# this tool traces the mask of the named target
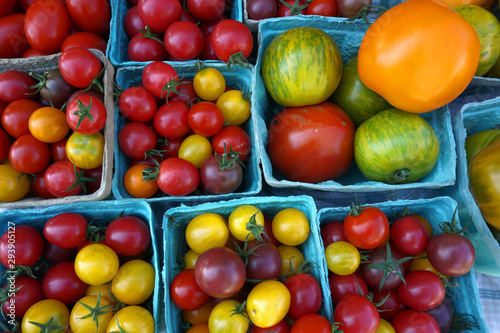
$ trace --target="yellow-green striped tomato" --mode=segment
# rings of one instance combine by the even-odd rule
[[[488,72],[491,69],[498,59],[500,54],[500,24],[497,18],[488,10],[482,7],[475,5],[468,4],[451,7],[471,24],[478,34],[480,42],[480,51],[481,49],[479,64],[475,76],[482,76]]]
[[[342,58],[341,53],[335,41],[327,33],[320,29],[311,27],[298,27],[286,31],[276,36],[266,48],[263,54],[261,72],[266,88],[272,98],[281,105],[288,107],[295,107],[318,104],[324,101],[334,92],[338,85],[342,74]]]
[[[440,148],[438,137],[431,125],[419,115],[406,112],[393,108],[381,112],[372,117],[359,126],[354,136],[354,154],[356,162],[362,174],[370,180],[383,182],[388,184],[409,183],[417,181],[431,172],[438,160]]]

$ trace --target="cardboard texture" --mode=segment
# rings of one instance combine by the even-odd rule
[[[440,154],[437,164],[429,174],[417,182],[412,183],[391,185],[379,182],[370,181],[364,177],[354,163],[345,175],[334,181],[330,180],[316,184],[289,181],[274,171],[266,149],[267,143],[269,122],[283,107],[274,102],[267,92],[260,73],[262,56],[264,51],[270,43],[278,34],[295,27],[315,27],[323,30],[333,37],[339,47],[344,62],[357,54],[362,39],[367,29],[367,25],[362,20],[348,21],[344,19],[323,18],[319,17],[314,20],[299,17],[289,18],[269,19],[259,25],[259,49],[257,61],[254,72],[252,101],[254,106],[254,127],[256,131],[255,136],[258,140],[264,177],[266,183],[275,188],[282,188],[343,192],[387,192],[422,188],[431,189],[452,185],[456,178],[455,167],[456,163],[455,142],[452,132],[450,113],[447,106],[438,109],[421,115],[434,129],[439,139],[440,145]]]
[[[411,214],[418,214],[424,216],[432,226],[433,234],[442,233],[438,225],[444,221],[451,221],[452,216],[457,204],[453,199],[446,197],[438,197],[431,199],[407,200],[385,202],[372,205],[377,207],[383,211],[388,217],[390,222],[395,213],[400,213],[405,206],[409,209]],[[479,329],[473,329],[472,332],[489,332],[488,328],[482,317],[482,309],[479,297],[479,292],[474,274],[474,269],[473,269],[463,276],[450,278],[450,283],[458,283],[459,286],[454,288],[447,288],[448,293],[446,297],[452,300],[456,314],[468,314],[474,316],[479,324]],[[331,221],[343,221],[349,212],[349,207],[338,207],[320,209],[317,215],[318,223],[320,228]],[[477,260],[479,253],[476,253],[476,260]],[[320,238],[322,248],[323,244]]]
[[[316,207],[312,198],[307,196],[292,196],[287,198],[279,197],[252,197],[232,200],[228,201],[212,202],[190,207],[182,206],[170,209],[165,213],[163,221],[165,257],[163,271],[163,281],[165,292],[165,297],[167,332],[172,333],[183,333],[181,326],[183,321],[181,311],[173,302],[170,297],[169,287],[178,271],[172,268],[179,266],[176,260],[179,255],[183,256],[188,249],[185,239],[185,230],[191,219],[203,213],[209,212],[219,214],[226,218],[237,207],[244,204],[254,205],[262,211],[265,216],[272,218],[283,209],[292,207],[301,210],[307,217],[310,224],[310,234],[307,240],[298,247],[304,255],[307,260],[315,264],[313,270],[309,272],[314,275],[320,283],[323,293],[323,304],[320,313],[333,323],[333,316],[330,293],[327,280],[326,269],[326,262],[324,258],[324,251],[321,246],[318,226],[316,222]]]
[[[104,78],[104,89],[105,105],[107,112],[107,117],[103,132],[105,140],[105,144],[102,168],[102,176],[100,188],[94,193],[86,195],[71,196],[63,198],[45,199],[38,197],[27,196],[23,199],[19,201],[6,203],[0,203],[0,208],[12,208],[32,206],[50,206],[54,205],[85,201],[96,201],[106,199],[111,193],[111,183],[113,170],[114,122],[114,103],[113,88],[114,68],[106,57],[99,50],[91,50],[100,60],[105,67]],[[44,69],[50,70],[58,66],[59,53],[54,55],[24,59],[0,59],[0,72],[10,70],[31,71],[38,74],[43,74]]]
[[[89,223],[92,219],[92,222],[98,225],[107,225],[113,220],[120,216],[132,215],[142,219],[148,224],[150,230],[151,240],[151,258],[149,262],[154,266],[155,272],[155,288],[151,299],[151,309],[157,328],[163,314],[160,310],[161,288],[162,288],[160,274],[160,255],[154,225],[153,213],[149,205],[145,202],[133,201],[101,201],[97,202],[87,202],[75,203],[46,207],[38,207],[27,209],[17,210],[13,210],[0,214],[0,235],[2,235],[12,226],[15,233],[15,227],[23,225],[28,225],[33,227],[43,233],[43,227],[46,221],[52,217],[62,213],[79,213],[85,217]],[[0,275],[7,269],[0,264]],[[2,285],[6,282],[6,276],[1,281]]]
[[[253,127],[254,125],[251,118],[241,125],[246,131],[250,137],[252,148],[251,153],[245,162],[246,168],[243,169],[244,175],[243,181],[239,188],[236,192],[220,195],[216,195],[204,194],[198,191],[188,196],[176,197],[167,195],[145,199],[146,201],[155,203],[171,201],[215,201],[250,195],[254,195],[260,192],[262,185],[261,173],[259,166],[259,153]],[[248,69],[238,66],[230,68],[235,72],[228,71],[226,64],[220,63],[210,63],[205,66],[218,69],[224,76],[227,84],[236,88],[244,88],[245,93],[251,86],[252,72]],[[129,167],[129,159],[121,150],[117,143],[114,148],[115,158],[115,170],[112,187],[113,194],[117,199],[132,198],[125,189],[123,184],[124,176]],[[117,82],[120,87],[124,89],[137,84],[141,82],[141,77],[144,66],[134,67],[121,68],[117,70]],[[197,69],[194,63],[183,63],[185,64],[173,66],[176,70],[180,78],[184,78],[192,80],[197,71]],[[120,113],[116,102],[115,109],[115,139],[118,143],[118,134],[121,128],[125,125],[127,121]],[[252,111],[255,105],[251,105]]]
[[[128,47],[130,40],[125,31],[124,24],[124,20],[128,10],[131,6],[130,2],[123,0],[111,0],[112,16],[110,26],[110,36],[107,48],[107,54],[111,62],[116,67],[139,66],[148,62],[142,62],[130,61],[128,55]],[[233,4],[229,18],[242,22],[243,21],[242,14],[242,0],[233,0]],[[168,63],[176,64],[185,63],[181,61],[173,61]],[[216,63],[221,61],[210,60],[207,62],[212,62]]]

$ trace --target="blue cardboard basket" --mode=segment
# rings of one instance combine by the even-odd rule
[[[389,220],[395,213],[399,213],[407,206],[412,214],[419,214],[423,216],[428,220],[432,227],[434,234],[443,232],[439,229],[439,224],[444,221],[451,221],[452,216],[458,203],[449,197],[438,197],[430,199],[406,200],[378,203],[372,205],[379,208],[388,216]],[[467,314],[472,315],[476,318],[479,325],[479,329],[474,329],[473,332],[489,332],[488,328],[483,318],[482,313],[483,313],[479,297],[479,292],[474,273],[473,269],[465,275],[458,277],[450,278],[450,283],[458,283],[459,287],[447,289],[450,295],[446,296],[453,302],[456,314]],[[320,228],[327,223],[331,221],[343,221],[350,211],[349,207],[338,207],[334,208],[324,208],[318,211],[317,217]]]
[[[380,182],[370,181],[362,175],[354,162],[346,174],[335,181],[327,181],[315,184],[291,181],[287,180],[273,169],[270,159],[267,153],[268,126],[271,120],[283,107],[274,102],[267,92],[260,73],[262,57],[264,51],[270,43],[278,34],[295,27],[315,27],[323,30],[333,37],[340,49],[344,62],[357,55],[360,44],[368,27],[362,20],[349,21],[339,18],[325,18],[319,17],[311,21],[301,17],[291,18],[269,19],[259,25],[259,51],[254,73],[252,102],[254,106],[255,136],[258,140],[265,182],[275,188],[293,188],[303,190],[313,190],[343,192],[384,192],[423,188],[428,189],[435,189],[451,185],[455,182],[456,175],[455,170],[456,163],[455,144],[452,129],[450,112],[447,106],[420,115],[431,124],[437,135],[440,143],[440,154],[437,164],[429,174],[417,182],[404,184],[387,184]]]
[[[127,0],[111,0],[112,16],[110,26],[110,37],[107,46],[106,52],[108,57],[112,64],[116,67],[133,66],[137,66],[145,64],[145,62],[130,61],[128,55],[128,47],[130,40],[125,31],[124,24],[124,20],[128,10],[131,6]],[[243,22],[242,13],[243,11],[242,6],[242,0],[234,0],[232,10],[229,18],[242,22]],[[181,63],[180,61],[168,62],[174,64]],[[219,62],[221,61],[209,60],[206,62]]]
[[[165,195],[166,196],[143,199],[149,202],[162,203],[166,202],[189,201],[214,201],[239,197],[249,195],[253,195],[259,193],[262,187],[262,178],[259,166],[259,158],[256,139],[254,135],[253,122],[248,119],[242,126],[248,134],[250,138],[252,147],[251,153],[245,162],[244,174],[242,183],[237,191],[233,193],[218,195],[200,195],[194,194],[187,196],[178,197]],[[129,166],[129,159],[121,150],[117,143],[114,148],[115,164],[115,168],[112,183],[112,191],[115,198],[120,199],[132,198],[124,188],[124,176]],[[252,74],[250,70],[239,66],[233,67],[234,72],[228,71],[226,64],[222,63],[212,63],[205,66],[218,69],[224,76],[227,84],[236,88],[239,86],[247,91],[251,84]],[[118,85],[124,89],[137,84],[141,82],[141,77],[144,67],[145,66],[129,67],[118,69],[116,78]],[[185,63],[173,66],[180,78],[186,78],[192,80],[197,71],[195,63]],[[115,107],[115,139],[118,143],[118,132],[128,122],[120,112],[116,102]],[[254,105],[250,106],[253,110]]]
[[[323,292],[323,305],[320,313],[333,323],[333,317],[330,293],[327,280],[326,269],[326,262],[324,258],[324,251],[320,242],[319,230],[316,220],[316,207],[314,201],[310,196],[303,196],[277,197],[253,197],[226,201],[205,203],[197,206],[190,207],[182,206],[170,209],[165,213],[163,222],[164,236],[163,242],[165,253],[163,272],[163,278],[165,294],[167,333],[182,333],[182,312],[173,302],[170,297],[169,287],[178,271],[173,268],[178,266],[176,259],[179,255],[184,255],[188,248],[185,238],[185,230],[191,219],[200,214],[209,212],[219,214],[226,218],[237,207],[244,204],[252,204],[261,210],[265,216],[272,217],[283,209],[292,207],[300,210],[307,216],[311,229],[308,239],[298,247],[308,261],[316,264],[310,272],[317,278],[321,285]]]
[[[475,133],[494,128],[500,124],[500,97],[496,97],[482,102],[467,103],[459,110],[453,118],[453,128],[457,145],[457,154],[458,158],[457,165],[458,182],[455,186],[443,189],[443,193],[451,196],[459,202],[459,212],[461,221],[468,221],[472,216],[472,221],[469,228],[470,235],[469,236],[473,242],[479,243],[476,247],[476,262],[474,268],[477,271],[486,274],[500,276],[500,246],[497,240],[493,236],[487,224],[482,217],[481,213],[469,189],[468,167],[466,157],[465,146],[465,140],[467,136]]]
[[[9,226],[29,225],[42,232],[45,222],[55,215],[70,212],[82,214],[87,220],[99,225],[107,225],[113,220],[117,218],[120,214],[124,216],[131,215],[140,218],[146,222],[150,228],[152,256],[150,262],[153,266],[155,270],[155,286],[153,294],[151,297],[152,313],[157,329],[161,319],[160,314],[161,285],[159,252],[154,225],[153,213],[150,207],[147,203],[138,201],[99,201],[95,202],[85,202],[60,205],[19,210],[12,210],[0,213],[0,235],[5,233]],[[0,264],[0,275],[7,269]],[[5,276],[1,283],[5,284]]]

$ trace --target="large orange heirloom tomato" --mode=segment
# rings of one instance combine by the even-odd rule
[[[407,112],[420,113],[431,111],[447,104],[463,92],[472,79],[479,64],[480,50],[479,38],[474,28],[461,16],[453,10],[434,0],[408,0],[390,9],[377,19],[367,31],[361,43],[358,56],[358,73],[363,84],[383,97],[393,106]]]

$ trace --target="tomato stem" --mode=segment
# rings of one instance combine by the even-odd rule
[[[383,275],[380,282],[379,286],[379,290],[381,290],[386,280],[390,273],[396,274],[401,281],[406,285],[406,281],[400,272],[395,268],[401,264],[405,262],[414,258],[415,257],[409,256],[411,257],[405,257],[396,261],[393,261],[390,246],[389,244],[386,245],[387,253],[387,258],[385,262],[379,263],[373,263],[367,266],[365,269],[374,269],[383,271]]]
[[[102,78],[104,71],[105,73],[105,68],[104,65],[102,69],[100,72],[93,80],[89,87],[84,90],[87,91],[91,90],[95,87],[97,87],[101,93],[104,93],[104,87],[102,82]]]
[[[406,168],[404,168],[396,171],[395,170],[394,177],[396,183],[401,183],[405,182],[410,175],[410,170]]]
[[[257,224],[256,219],[257,212],[250,217],[250,221],[246,223],[246,230],[250,232],[256,239],[262,242],[263,240],[261,233],[265,233],[264,228],[266,227]]]
[[[235,308],[229,312],[231,312],[230,318],[231,317],[234,315],[241,315],[245,317],[249,322],[251,322],[246,312],[245,305],[246,305],[246,301],[244,301],[239,307],[236,302],[237,301],[233,301],[234,306]]]
[[[290,9],[291,11],[290,17],[291,16],[295,16],[301,14],[301,11],[309,6],[310,2],[312,2],[312,0],[310,1],[306,1],[303,5],[299,5],[299,0],[295,0],[295,3],[292,5],[288,4],[287,2],[283,0],[278,0],[280,1],[282,5],[284,5]]]
[[[150,181],[157,180],[157,179],[159,175],[159,167],[149,167],[144,169],[143,168],[142,174],[143,178],[141,179],[144,181]]]
[[[87,190],[86,187],[85,182],[94,182],[99,178],[91,177],[86,177],[84,176],[85,170],[82,169],[79,173],[75,164],[74,166],[74,171],[76,178],[75,182],[68,188],[63,192],[69,191],[78,186],[79,185],[81,185],[84,194],[87,194]]]
[[[143,29],[139,29],[139,32],[143,35],[138,37],[141,38],[151,39],[154,40],[158,42],[162,45],[165,46],[163,42],[163,41],[158,38],[159,34],[153,34],[149,27],[150,26],[145,26],[145,28]]]
[[[96,331],[98,331],[99,327],[99,316],[106,314],[112,311],[112,305],[104,305],[102,306],[100,305],[101,301],[101,295],[102,294],[98,293],[96,305],[93,308],[89,305],[79,301],[77,303],[81,305],[90,312],[88,314],[84,316],[79,318],[79,319],[83,319],[92,318],[92,321],[94,321],[96,325]]]
[[[473,315],[467,314],[459,314],[454,316],[451,328],[451,330],[455,330],[459,331],[470,330],[472,331],[472,327],[473,328],[479,329],[479,326],[477,320]]]
[[[65,329],[69,328],[66,326],[62,326],[53,324],[54,318],[55,317],[51,317],[45,324],[31,321],[27,321],[31,324],[39,328],[40,328],[40,333],[49,333],[55,330],[60,329]]]
[[[371,14],[382,14],[388,10],[386,7],[380,6],[372,6],[368,5],[370,6],[365,6],[361,8],[357,14],[353,17],[346,20],[348,21],[352,21],[357,19],[362,18],[366,24],[367,25],[369,26],[370,24],[368,20],[368,15]]]
[[[161,94],[161,98],[164,98],[164,92],[166,92],[166,97],[165,95],[166,100],[166,104],[170,106],[168,102],[168,98],[171,93],[174,93],[180,96],[188,97],[184,94],[183,94],[177,90],[177,87],[183,84],[189,83],[186,81],[181,81],[178,76],[176,76],[166,83],[162,89]]]
[[[234,70],[231,70],[231,65],[239,65],[245,68],[248,68],[252,73],[253,71],[247,59],[244,57],[243,52],[240,51],[231,55],[228,60],[227,65],[228,71],[234,72]]]
[[[92,96],[89,103],[87,107],[85,107],[81,101],[82,100],[77,99],[77,104],[79,109],[77,111],[73,112],[73,114],[79,117],[77,124],[74,130],[75,132],[78,129],[84,119],[86,118],[90,119],[91,122],[93,122],[93,117],[90,111],[91,111],[92,107]]]
[[[38,93],[45,85],[47,80],[48,71],[44,70],[44,71],[43,75],[37,74],[31,71],[29,71],[26,73],[34,79],[38,81],[35,85],[25,87],[28,89],[35,89],[37,90],[31,93],[28,93],[28,95],[34,95]]]
[[[246,168],[244,164],[239,157],[239,152],[235,152],[232,148],[231,144],[229,148],[230,150],[228,153],[226,143],[224,143],[224,153],[222,154],[222,158],[219,158],[217,154],[215,154],[215,157],[219,164],[219,170],[221,171],[226,170],[230,170],[234,169],[235,165],[236,161],[237,162],[244,168]]]

